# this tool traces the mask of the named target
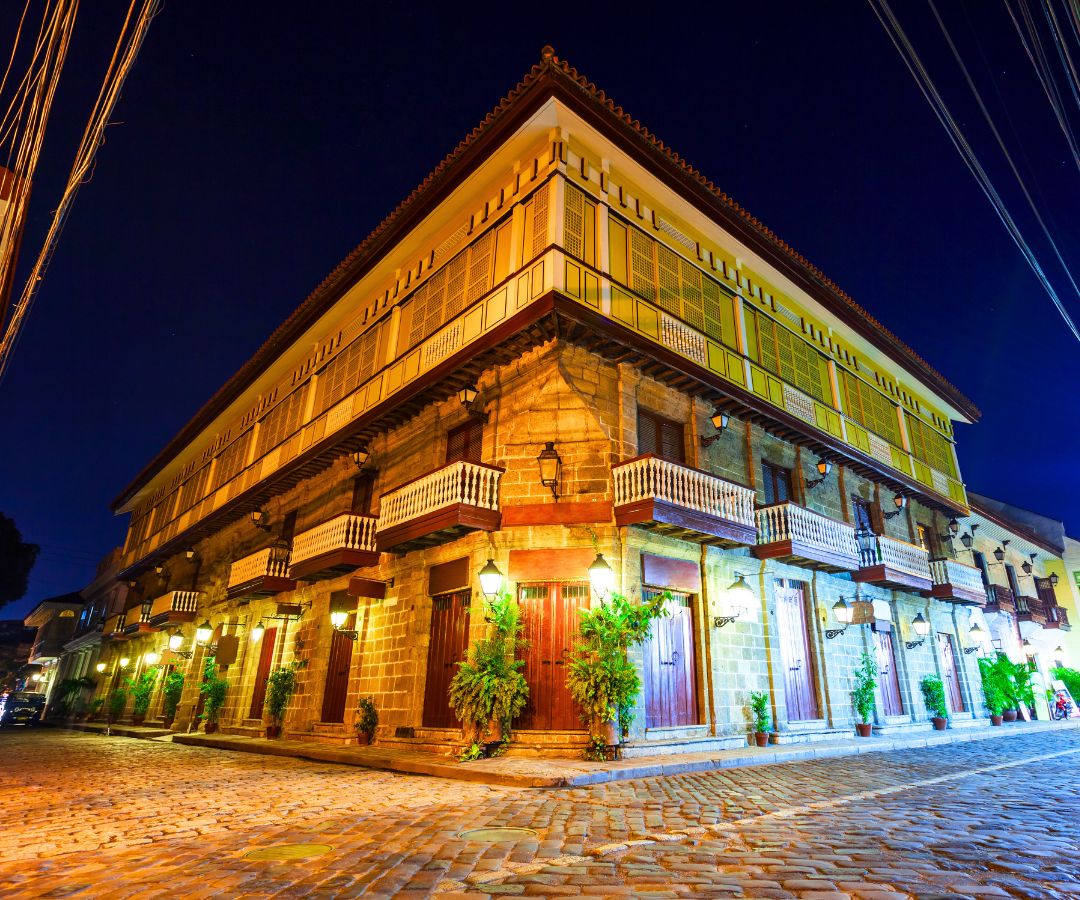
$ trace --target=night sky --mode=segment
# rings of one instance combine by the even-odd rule
[[[307,4],[212,4],[172,2],[155,20],[89,184],[83,188],[0,392],[0,508],[42,549],[27,596],[0,614],[19,617],[40,599],[85,586],[101,556],[123,539],[127,517],[114,518],[107,504],[332,268],[380,222],[536,62],[545,42],[824,271],[976,402],[984,419],[957,432],[962,472],[970,488],[1064,520],[1080,535],[1077,423],[1078,347],[960,160],[868,6],[860,3],[763,3],[702,8],[658,7],[646,18],[621,5],[612,17],[588,8],[501,5],[498,17],[459,5]],[[942,4],[946,18],[1067,259],[1080,271],[1080,177],[1001,4]],[[84,3],[35,185],[22,269],[40,244],[126,4]],[[1051,260],[925,5],[896,3],[898,14],[1078,321],[1080,304]],[[5,47],[13,35],[10,9],[0,13]]]

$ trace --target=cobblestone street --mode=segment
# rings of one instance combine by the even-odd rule
[[[0,732],[0,893],[6,897],[398,896],[403,897],[573,896],[918,897],[1080,897],[1080,730],[1065,728],[1058,732],[957,744],[949,747],[647,779],[563,790],[512,789],[122,738],[48,730]],[[536,832],[514,842],[475,842],[457,835],[477,827],[515,827]],[[286,844],[318,845],[305,851],[320,854],[287,861],[251,859],[251,851]]]

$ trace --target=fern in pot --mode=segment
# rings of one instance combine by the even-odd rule
[[[199,690],[204,699],[204,709],[202,715],[204,722],[204,729],[207,734],[217,732],[221,711],[224,705],[228,686],[228,681],[217,674],[217,666],[215,657],[208,657],[205,663],[202,682],[200,684]]]
[[[753,718],[755,743],[759,747],[766,747],[769,741],[771,725],[771,715],[769,707],[769,694],[765,692],[750,692],[750,706]]]
[[[162,685],[163,701],[163,713],[164,725],[167,729],[172,726],[182,694],[185,681],[184,676],[181,672],[174,670],[166,675]]]
[[[135,725],[141,725],[145,720],[149,707],[157,673],[155,669],[148,669],[135,678],[128,678],[127,685],[133,701],[132,720]]]
[[[279,737],[289,703],[298,686],[297,679],[297,671],[303,664],[295,660],[288,665],[278,667],[268,676],[265,705],[270,721],[266,726],[266,738]]]
[[[378,714],[376,705],[373,697],[361,697],[358,701],[355,724],[359,743],[366,746],[371,744],[378,725]]]
[[[852,691],[852,705],[859,719],[856,725],[857,732],[860,737],[871,737],[873,724],[870,720],[876,708],[876,697],[878,666],[876,661],[868,652],[864,651],[861,656],[859,668],[855,672],[855,685]]]
[[[942,679],[936,676],[928,675],[921,680],[920,685],[926,707],[931,716],[934,728],[938,730],[945,730],[948,723],[948,708]]]

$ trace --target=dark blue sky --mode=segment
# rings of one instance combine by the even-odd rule
[[[867,6],[843,3],[726,5],[716,14],[673,17],[675,6],[645,18],[622,7],[616,16],[524,6],[472,13],[467,6],[332,3],[290,5],[169,3],[154,23],[90,182],[83,188],[0,393],[0,506],[43,551],[26,598],[0,614],[17,617],[41,598],[85,586],[99,557],[122,539],[126,522],[111,515],[107,503],[311,290],[522,77],[546,43],[821,268],[968,394],[984,411],[982,422],[957,434],[962,470],[972,489],[1063,519],[1080,533],[1076,385],[1080,383],[1079,349],[990,209]],[[1080,177],[1001,6],[949,4],[948,20],[1003,129],[1043,200],[1063,253],[1080,270]],[[24,251],[37,249],[118,26],[121,3],[84,4],[47,140]],[[902,20],[1060,287],[1065,290],[924,5],[897,5]],[[10,12],[4,12],[0,37],[10,42]],[[1080,320],[1075,294],[1066,301]]]

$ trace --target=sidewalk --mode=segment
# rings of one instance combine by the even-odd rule
[[[664,755],[611,762],[589,762],[584,760],[507,757],[461,763],[453,758],[427,752],[354,746],[344,747],[326,746],[304,741],[274,740],[215,734],[173,734],[173,742],[193,746],[288,757],[506,786],[527,787],[575,787],[614,781],[754,765],[771,764],[936,746],[986,739],[1006,740],[1015,736],[1080,727],[1080,722],[1034,722],[925,732],[914,736],[854,738],[816,743]]]

